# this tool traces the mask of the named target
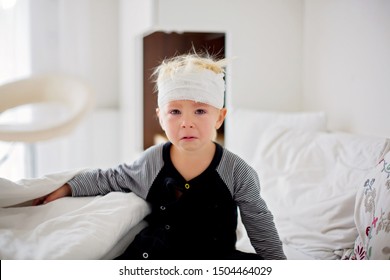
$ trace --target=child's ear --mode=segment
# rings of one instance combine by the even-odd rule
[[[217,129],[219,129],[223,123],[227,113],[227,109],[226,108],[222,108],[219,112],[219,114],[215,127]]]
[[[156,108],[156,114],[159,120],[160,125],[163,130],[165,131],[162,119],[160,116],[160,112],[159,108]]]

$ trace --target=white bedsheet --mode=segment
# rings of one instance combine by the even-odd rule
[[[41,206],[31,206],[31,200],[49,193],[60,186],[80,171],[70,171],[51,175],[36,179],[27,179],[15,182],[0,178],[0,259],[98,259],[115,258],[131,242],[135,235],[145,224],[141,221],[150,211],[148,204],[133,193],[110,193],[104,196],[78,198],[66,197]]]

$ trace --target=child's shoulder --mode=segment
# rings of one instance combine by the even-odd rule
[[[163,150],[164,146],[165,146],[169,143],[165,142],[167,143],[160,143],[152,146],[148,148],[142,153],[147,154],[158,152],[161,152]]]
[[[152,146],[141,152],[138,158],[135,162],[146,161],[159,161],[159,159],[162,159],[162,155],[164,147],[166,143],[161,143]]]
[[[223,150],[223,155],[219,165],[217,171],[219,175],[229,188],[232,194],[234,194],[242,188],[242,186],[250,186],[255,188],[256,190],[259,186],[258,174],[255,169],[248,163],[238,155],[225,148]]]
[[[223,148],[223,156],[224,158],[229,160],[230,161],[239,163],[245,165],[250,165],[247,162],[238,155],[235,153],[224,147]]]
[[[235,153],[226,148],[223,148],[223,154],[221,162],[221,164],[225,165],[229,168],[236,168],[246,170],[254,171],[253,167],[247,162],[245,160]]]

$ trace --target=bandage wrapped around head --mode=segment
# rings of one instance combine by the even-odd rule
[[[169,69],[168,73],[159,73],[159,76],[157,80],[158,98],[158,105],[160,108],[169,102],[179,100],[189,100],[207,104],[215,107],[219,109],[223,108],[224,104],[224,95],[225,89],[224,74],[222,71],[218,73],[212,70],[207,69],[195,64],[182,65],[174,69]]]

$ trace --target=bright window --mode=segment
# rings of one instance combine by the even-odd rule
[[[27,76],[31,73],[30,60],[30,43],[29,20],[29,0],[0,0],[0,85],[19,78]],[[0,177],[14,180],[26,177],[29,173],[28,167],[29,157],[29,147],[21,143],[0,142]],[[24,109],[19,110],[12,110],[8,112],[0,112],[0,125],[6,123],[10,120],[15,121],[15,120],[24,121],[31,117],[31,111]]]

